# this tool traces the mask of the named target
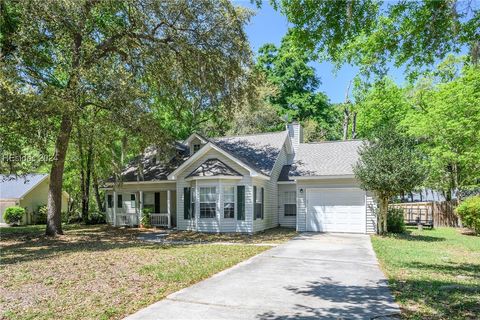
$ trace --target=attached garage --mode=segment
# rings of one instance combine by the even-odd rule
[[[360,233],[366,233],[367,212],[366,207],[366,192],[358,188],[306,188],[306,205],[307,209],[306,216],[306,231],[321,232],[337,232]]]

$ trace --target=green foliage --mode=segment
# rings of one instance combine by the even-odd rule
[[[151,227],[151,213],[154,211],[150,208],[143,208],[142,214],[141,223],[144,227]]]
[[[273,0],[293,25],[291,36],[297,45],[311,52],[321,60],[329,59],[338,65],[346,63],[359,65],[363,73],[371,73],[384,74],[388,67],[388,62],[393,62],[395,66],[406,65],[408,74],[415,76],[418,71],[434,64],[436,60],[445,58],[449,53],[456,53],[466,46],[470,49],[470,61],[475,62],[479,60],[480,12],[478,2],[472,1],[465,5],[459,1],[443,0],[404,1],[392,2],[382,5],[381,1],[372,0],[358,1],[298,0]]]
[[[480,234],[480,196],[474,196],[467,198],[463,201],[460,204],[456,209],[457,214],[459,215],[463,224],[467,227],[473,230],[478,234]]]
[[[97,211],[93,211],[89,213],[87,218],[85,222],[87,225],[104,224],[106,223],[106,217],[105,213]]]
[[[380,81],[375,82],[367,91],[362,93],[356,91],[356,101],[355,110],[357,113],[357,133],[359,137],[366,138],[376,137],[377,133],[389,128],[396,128],[410,110],[411,108],[408,100],[405,94],[405,89],[399,88],[390,78],[385,78]]]
[[[354,168],[355,175],[359,180],[363,189],[375,191],[378,195],[390,197],[405,192],[409,192],[422,183],[425,171],[421,162],[423,156],[416,148],[417,143],[411,138],[405,137],[394,131],[388,130],[384,130],[378,137],[365,144],[359,151],[360,159]]]
[[[37,224],[45,224],[47,220],[47,216],[48,212],[47,205],[41,205],[39,206],[38,206],[36,211],[34,213],[34,223]]]
[[[6,223],[11,224],[19,224],[21,221],[26,212],[27,211],[23,208],[17,206],[7,207],[3,214],[3,218]]]
[[[404,213],[403,209],[395,208],[389,208],[387,214],[387,226],[388,232],[395,233],[404,233],[406,230],[404,219]]]
[[[354,167],[354,173],[360,184],[363,189],[373,191],[379,199],[378,232],[382,234],[388,231],[387,218],[388,202],[390,198],[401,193],[410,191],[421,184],[424,180],[425,172],[421,162],[423,156],[416,147],[416,142],[412,139],[401,135],[397,132],[390,129],[385,129],[378,136],[362,146],[359,152],[360,158],[358,162]]]
[[[338,119],[338,112],[329,102],[325,94],[318,91],[320,80],[315,73],[315,69],[309,65],[310,59],[307,53],[296,48],[290,39],[290,35],[286,34],[279,49],[272,44],[266,44],[259,49],[256,66],[260,70],[265,73],[268,81],[278,88],[278,91],[273,95],[268,96],[268,101],[276,107],[279,115],[302,122],[309,119],[316,121],[319,127],[322,128],[317,131],[324,131],[326,139],[334,139],[338,136],[338,132],[335,132],[335,124]]]
[[[415,108],[405,118],[402,122],[408,133],[422,141],[421,147],[429,157],[429,175],[428,184],[434,188],[447,191],[461,189],[479,184],[480,172],[480,68],[465,66],[459,76],[447,82],[434,83],[435,78],[428,78],[418,83],[413,92],[412,102]]]
[[[21,172],[51,168],[50,184],[57,194],[50,198],[49,208],[52,219],[48,220],[47,233],[53,235],[61,232],[60,194],[62,187],[65,160],[77,162],[67,167],[66,186],[72,186],[75,201],[89,200],[90,175],[99,178],[107,172],[119,171],[129,156],[138,154],[148,145],[166,145],[176,139],[176,128],[185,128],[178,124],[187,123],[190,130],[216,114],[211,109],[232,107],[243,93],[245,72],[251,64],[251,53],[243,28],[252,13],[225,1],[202,0],[198,1],[144,1],[136,2],[114,1],[47,1],[33,0],[2,1],[1,44],[8,48],[2,52],[0,79],[0,136],[3,152],[14,156],[31,155],[34,161],[0,161],[0,171]],[[77,149],[71,153],[72,141]]]

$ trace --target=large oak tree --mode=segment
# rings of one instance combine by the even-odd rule
[[[164,126],[158,124],[158,102],[173,97],[180,97],[187,101],[199,96],[205,97],[205,105],[231,102],[246,67],[250,62],[250,51],[243,29],[244,23],[248,20],[249,12],[233,6],[227,1],[200,0],[156,1],[151,0],[131,1],[86,0],[38,1],[34,0],[2,1],[0,74],[0,141],[5,152],[16,156],[27,151],[52,156],[46,161],[50,166],[50,185],[48,195],[47,235],[62,234],[60,208],[63,176],[68,147],[74,130],[83,130],[87,124],[95,126],[97,121],[86,121],[92,113],[102,112],[101,125],[114,131],[121,130],[124,135],[154,141],[169,135]],[[16,172],[31,169],[30,163],[12,161],[2,162],[2,171]]]

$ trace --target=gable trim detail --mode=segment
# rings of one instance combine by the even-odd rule
[[[211,142],[208,143],[179,166],[179,167],[167,176],[168,180],[176,180],[178,174],[184,171],[190,164],[198,159],[204,155],[210,150],[215,150],[235,162],[242,167],[248,171],[252,177],[255,177],[267,180],[271,178],[258,172],[254,169],[232,155],[221,148],[217,146]]]

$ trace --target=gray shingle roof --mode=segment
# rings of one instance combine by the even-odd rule
[[[259,134],[239,136],[212,138],[209,140],[238,159],[250,166],[254,169],[266,175],[270,175],[276,160],[280,152],[287,137],[287,131],[281,131],[279,132],[265,133]]]
[[[241,161],[263,174],[270,175],[271,171],[287,137],[287,131],[266,133],[238,136],[223,137],[213,138],[205,138],[205,140],[211,142]],[[176,145],[178,156],[166,163],[156,163],[152,161],[152,154],[148,152],[144,155],[131,161],[124,169],[121,174],[122,182],[149,181],[156,181],[167,180],[167,176],[180,166],[184,162],[189,158],[189,151],[188,147],[177,141]],[[138,170],[140,163],[143,168],[141,175]],[[107,182],[115,182],[114,177],[111,177]]]
[[[189,151],[187,147],[177,141],[175,144],[177,155],[169,160],[169,161],[157,163],[154,158],[155,152],[154,148],[149,148],[142,157],[138,157],[132,160],[121,172],[121,180],[124,182],[149,181],[158,181],[167,180],[167,176],[172,172],[180,165],[189,158]],[[115,177],[110,177],[107,182],[115,182]],[[141,174],[138,166],[142,167]]]
[[[21,198],[27,194],[30,190],[49,174],[28,174],[24,176],[6,175],[0,175],[0,199],[14,199]]]
[[[209,159],[204,162],[186,177],[205,177],[220,176],[218,175],[225,176],[240,176],[242,175],[221,161],[217,159]]]
[[[358,149],[364,142],[359,140],[351,140],[349,141],[323,142],[319,143],[300,144],[297,151],[292,165],[287,176],[284,171],[289,170],[284,167],[278,181],[288,181],[288,177],[292,177],[346,175],[353,175],[353,167],[359,159]]]

